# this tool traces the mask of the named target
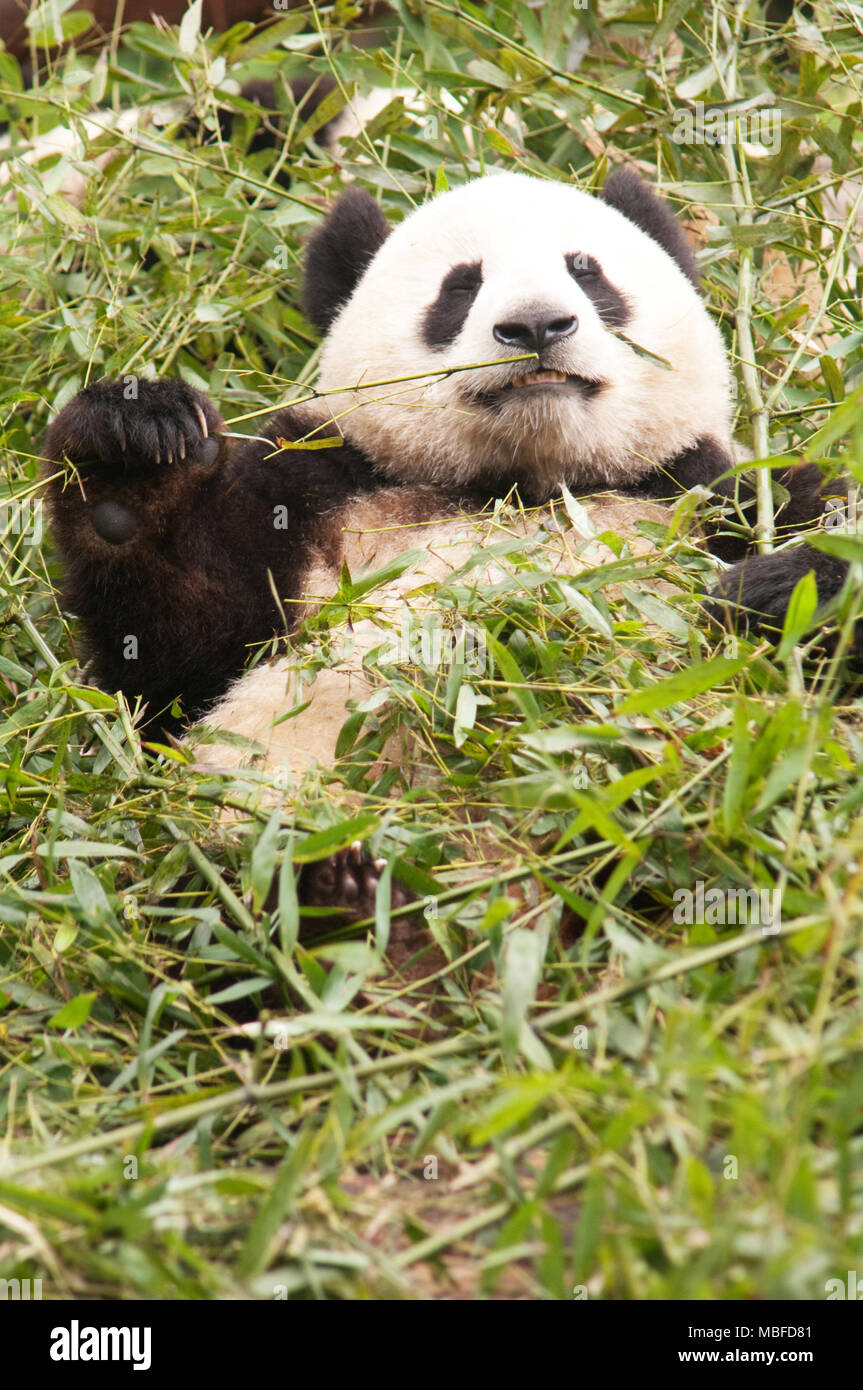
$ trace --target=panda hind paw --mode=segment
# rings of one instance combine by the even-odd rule
[[[332,922],[352,923],[375,917],[377,888],[384,868],[384,861],[376,860],[358,843],[325,859],[303,866],[299,877],[298,894],[301,905],[309,908],[328,909],[328,918],[316,916],[315,921],[321,925],[328,925]],[[408,892],[394,880],[391,889],[391,907],[402,907],[410,900]]]

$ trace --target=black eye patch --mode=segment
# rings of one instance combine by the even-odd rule
[[[455,341],[461,330],[482,283],[482,271],[481,262],[457,264],[448,272],[441,283],[436,300],[425,311],[422,324],[422,337],[428,347],[435,349],[447,347]]]
[[[630,313],[630,305],[626,298],[605,275],[598,261],[592,256],[582,253],[567,255],[565,259],[569,273],[593,304],[601,320],[610,327],[621,328],[627,323]]]

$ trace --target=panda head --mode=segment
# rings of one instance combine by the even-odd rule
[[[594,488],[632,484],[707,436],[727,447],[730,437],[729,373],[722,341],[698,294],[695,262],[671,210],[632,171],[613,174],[600,199],[568,185],[510,173],[487,176],[431,200],[391,230],[373,198],[357,189],[344,194],[308,245],[303,300],[307,314],[324,334],[319,385],[344,437],[363,451],[381,473],[400,482],[462,487],[494,481],[501,492],[518,483],[529,497],[550,497],[564,481],[571,487]]]

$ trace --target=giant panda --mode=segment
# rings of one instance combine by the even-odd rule
[[[282,410],[255,436],[228,450],[220,414],[208,398],[181,380],[99,381],[82,390],[53,420],[45,446],[52,527],[66,566],[66,605],[82,622],[99,685],[145,701],[149,733],[172,732],[200,720],[227,738],[195,746],[198,762],[218,765],[238,759],[237,735],[253,741],[260,766],[301,775],[311,762],[332,760],[348,701],[364,693],[363,656],[383,638],[393,606],[410,602],[455,569],[497,523],[487,504],[516,492],[522,504],[541,507],[566,488],[621,529],[698,485],[747,505],[733,478],[729,369],[722,338],[699,295],[697,263],[672,210],[634,171],[624,168],[609,176],[601,195],[519,173],[493,173],[435,197],[391,229],[374,198],[358,188],[343,193],[307,245],[301,303],[324,338],[315,397],[301,406]],[[243,673],[251,649],[277,635],[290,637],[312,606],[334,592],[342,568],[382,567],[410,546],[420,556],[375,597],[379,607],[352,632],[353,656],[304,687],[292,651]],[[754,621],[779,627],[797,578],[814,568],[822,603],[843,588],[843,564],[806,546],[746,559],[743,527],[720,529],[710,543],[726,562],[714,600],[758,611]],[[781,520],[797,529],[815,519],[825,505],[817,468],[784,472],[789,499]]]

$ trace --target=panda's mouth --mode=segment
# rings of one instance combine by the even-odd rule
[[[604,382],[576,374],[568,374],[558,370],[549,369],[528,373],[515,377],[506,385],[491,392],[481,394],[476,399],[483,405],[499,407],[502,403],[518,394],[523,398],[538,394],[573,394],[583,399],[590,399],[602,389]]]
[[[550,370],[526,374],[515,378],[509,383],[509,389],[520,389],[538,386],[553,385],[566,385],[569,379],[565,373],[554,370]]]

